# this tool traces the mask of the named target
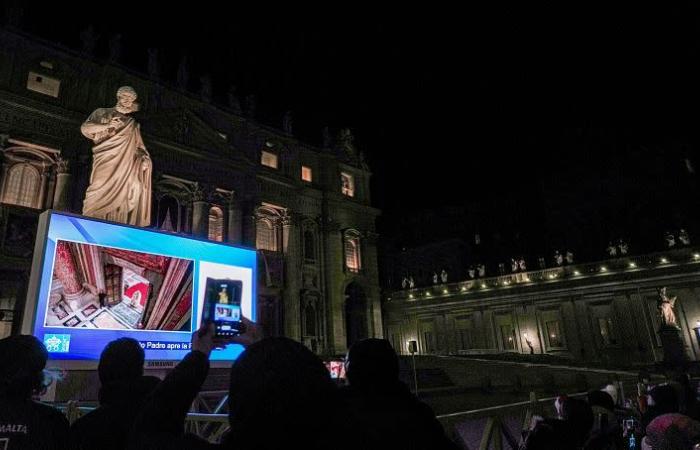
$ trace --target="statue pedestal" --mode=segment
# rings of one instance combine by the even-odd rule
[[[682,366],[688,361],[684,342],[681,335],[681,330],[675,327],[663,327],[659,329],[659,335],[662,343],[663,353],[664,354],[663,361],[664,365],[669,366]]]

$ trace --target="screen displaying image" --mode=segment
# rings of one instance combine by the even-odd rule
[[[191,331],[193,274],[194,262],[190,260],[87,244],[59,240],[57,244],[45,322],[45,327],[81,327],[85,325],[97,329],[128,330],[134,329],[172,331]]]
[[[45,343],[52,359],[97,361],[107,343],[121,337],[130,337],[137,340],[145,350],[147,360],[180,360],[190,351],[192,334],[201,324],[208,297],[217,303],[212,315],[220,322],[256,321],[255,303],[257,255],[254,250],[141,228],[112,223],[48,210],[40,218],[22,331],[33,334]],[[211,360],[232,361],[243,351],[242,345],[232,344],[212,352]]]
[[[228,305],[216,304],[215,310],[214,321],[224,321],[231,322],[240,321],[240,307],[236,305]]]
[[[345,370],[345,365],[343,361],[332,360],[325,362],[326,367],[329,371],[332,379],[343,379],[346,377]]]

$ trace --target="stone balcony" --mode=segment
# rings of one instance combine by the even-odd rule
[[[439,283],[432,286],[392,291],[387,298],[388,302],[407,301],[417,301],[424,299],[450,298],[457,295],[480,294],[504,294],[510,290],[527,287],[556,285],[567,282],[598,279],[602,280],[606,277],[638,274],[649,271],[700,263],[700,247],[684,247],[665,251],[641,255],[624,256],[596,262],[566,265],[538,270],[511,273],[498,276],[470,279],[449,283]]]

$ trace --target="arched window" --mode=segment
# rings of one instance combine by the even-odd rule
[[[316,259],[315,252],[315,241],[314,234],[312,230],[306,230],[304,233],[304,258],[307,260],[313,261]]]
[[[272,220],[268,218],[262,218],[257,221],[256,232],[256,248],[264,250],[274,251],[278,251],[277,240],[277,230]]]
[[[215,206],[210,208],[209,213],[208,239],[214,241],[223,242],[223,211],[218,207]]]
[[[3,198],[3,203],[6,203],[29,207],[37,207],[38,203],[40,186],[40,176],[38,170],[31,165],[26,163],[19,163],[12,166],[8,171]]]
[[[349,230],[344,235],[345,266],[348,271],[353,272],[359,272],[361,268],[360,240],[360,236],[358,232],[353,230]]]

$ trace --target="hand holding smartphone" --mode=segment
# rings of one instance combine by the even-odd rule
[[[206,278],[205,301],[203,311],[203,321],[213,322],[215,331],[214,336],[215,339],[223,340],[237,336],[244,332],[244,326],[242,321],[241,304],[241,298],[242,282],[239,280]]]

